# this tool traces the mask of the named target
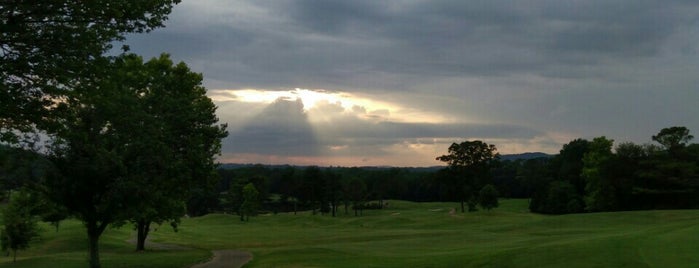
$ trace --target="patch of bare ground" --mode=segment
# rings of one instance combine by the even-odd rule
[[[237,268],[241,267],[251,260],[252,260],[252,254],[248,252],[241,251],[235,250],[217,250],[213,251],[214,257],[208,262],[192,266],[192,268]]]
[[[191,268],[237,268],[242,267],[253,258],[252,254],[248,252],[236,250],[213,250],[213,257],[210,261],[192,266]],[[146,249],[167,250],[184,250],[189,248],[184,246],[172,244],[151,242],[149,236],[146,240],[145,245]],[[136,244],[136,238],[132,238],[126,241],[134,245]]]

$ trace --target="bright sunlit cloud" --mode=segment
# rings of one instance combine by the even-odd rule
[[[320,110],[322,105],[324,109],[330,106],[341,108],[341,112],[349,113],[357,115],[369,120],[388,119],[397,122],[425,122],[436,123],[448,121],[444,116],[401,106],[403,105],[378,100],[368,97],[346,92],[296,88],[292,90],[231,89],[229,90],[217,90],[209,96],[216,102],[234,101],[248,103],[270,104],[278,100],[293,101],[301,101],[305,111],[312,115],[323,116],[324,110]]]
[[[219,107],[218,113],[229,126],[230,137],[224,142],[224,153],[219,160],[224,162],[282,164],[349,165],[428,166],[442,164],[434,160],[436,156],[442,154],[451,143],[467,139],[479,139],[495,144],[508,153],[539,151],[554,152],[559,145],[558,138],[554,141],[547,134],[522,126],[505,124],[481,123],[450,117],[435,111],[422,110],[408,102],[402,103],[400,98],[382,99],[382,95],[313,89],[294,88],[287,90],[239,89],[219,89],[210,91],[209,95]]]

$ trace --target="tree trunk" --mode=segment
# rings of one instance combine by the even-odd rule
[[[94,268],[99,268],[101,267],[99,255],[99,238],[108,224],[105,222],[98,223],[97,221],[86,221],[87,232],[88,236],[89,263],[89,267]]]
[[[295,199],[294,204],[294,215],[297,215],[297,202]]]
[[[89,245],[88,243],[89,255],[89,267],[93,268],[97,268],[101,267],[100,263],[99,252],[99,235],[96,231],[96,226],[92,227],[88,226],[88,237]],[[95,224],[87,224],[90,225],[97,225]]]
[[[465,211],[464,205],[464,201],[462,198],[461,203],[461,212],[464,213]]]
[[[149,233],[149,230],[151,222],[149,221],[143,220],[139,220],[137,223],[137,243],[136,250],[139,251],[144,251],[145,249],[145,242]]]
[[[17,251],[15,248],[13,251],[13,262],[16,262]]]
[[[94,235],[92,234],[88,234],[89,244],[89,266],[92,268],[97,268],[101,267],[100,263],[99,254],[99,236]]]

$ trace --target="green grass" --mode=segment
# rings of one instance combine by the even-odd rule
[[[252,252],[255,258],[245,267],[562,267],[687,267],[699,264],[699,210],[642,211],[549,216],[527,213],[527,200],[502,200],[501,207],[491,211],[450,215],[449,210],[458,204],[452,203],[414,203],[390,200],[391,207],[383,210],[365,211],[364,217],[344,216],[333,218],[304,212],[297,215],[290,214],[264,215],[252,218],[250,222],[240,222],[238,216],[218,214],[184,220],[177,234],[165,225],[151,235],[155,242],[178,244],[193,248],[192,250],[153,250],[143,253],[135,253],[132,246],[125,242],[132,233],[130,228],[109,230],[103,239],[102,256],[104,267],[185,267],[209,257],[211,249],[240,249]],[[42,238],[28,252],[19,252],[19,263],[7,265],[11,258],[0,258],[0,265],[11,267],[85,267],[86,259],[84,231],[78,222],[67,222],[57,234],[47,226]]]
[[[46,224],[41,224],[41,237],[33,242],[30,249],[18,252],[17,262],[13,263],[11,257],[0,257],[0,267],[87,267],[87,244],[86,231],[80,222],[73,220],[63,221],[57,233],[54,227]],[[157,250],[148,250],[142,253],[135,252],[135,246],[126,242],[133,234],[132,228],[126,226],[119,229],[107,229],[100,240],[101,258],[103,267],[188,267],[194,262],[204,261],[212,256],[208,250],[198,249],[173,251]]]

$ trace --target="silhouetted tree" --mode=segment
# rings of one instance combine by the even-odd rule
[[[0,1],[0,40],[2,40],[2,53],[0,53],[0,110],[0,141],[17,142],[19,137],[16,133],[31,132],[37,127],[45,130],[44,120],[48,115],[47,110],[52,107],[51,103],[76,86],[90,73],[95,64],[100,65],[98,58],[111,49],[115,41],[123,40],[126,34],[146,32],[162,26],[172,8],[179,0],[129,1],[108,1],[58,0],[54,1]],[[94,267],[100,263],[93,263]]]
[[[306,168],[304,172],[303,179],[303,196],[305,200],[311,203],[312,208],[312,212],[315,216],[319,208],[322,212],[324,207],[328,204],[323,204],[326,198],[326,187],[321,170],[316,166],[312,166]]]
[[[690,130],[685,127],[681,126],[676,126],[674,127],[664,128],[657,134],[652,137],[652,139],[660,144],[672,155],[677,155],[678,151],[685,147],[688,142],[694,138],[693,136],[689,134]]]
[[[451,186],[454,189],[463,189],[465,190],[460,199],[462,212],[464,212],[464,202],[470,197],[477,196],[475,189],[480,189],[490,178],[490,170],[498,157],[495,146],[476,140],[478,141],[466,141],[459,144],[453,143],[448,150],[449,154],[437,157],[436,160],[448,163],[449,170],[461,178],[452,180]]]
[[[349,190],[349,195],[351,198],[353,204],[353,208],[356,216],[358,216],[358,211],[360,215],[364,205],[364,203],[367,193],[366,185],[363,180],[355,178],[349,182],[348,188]]]

